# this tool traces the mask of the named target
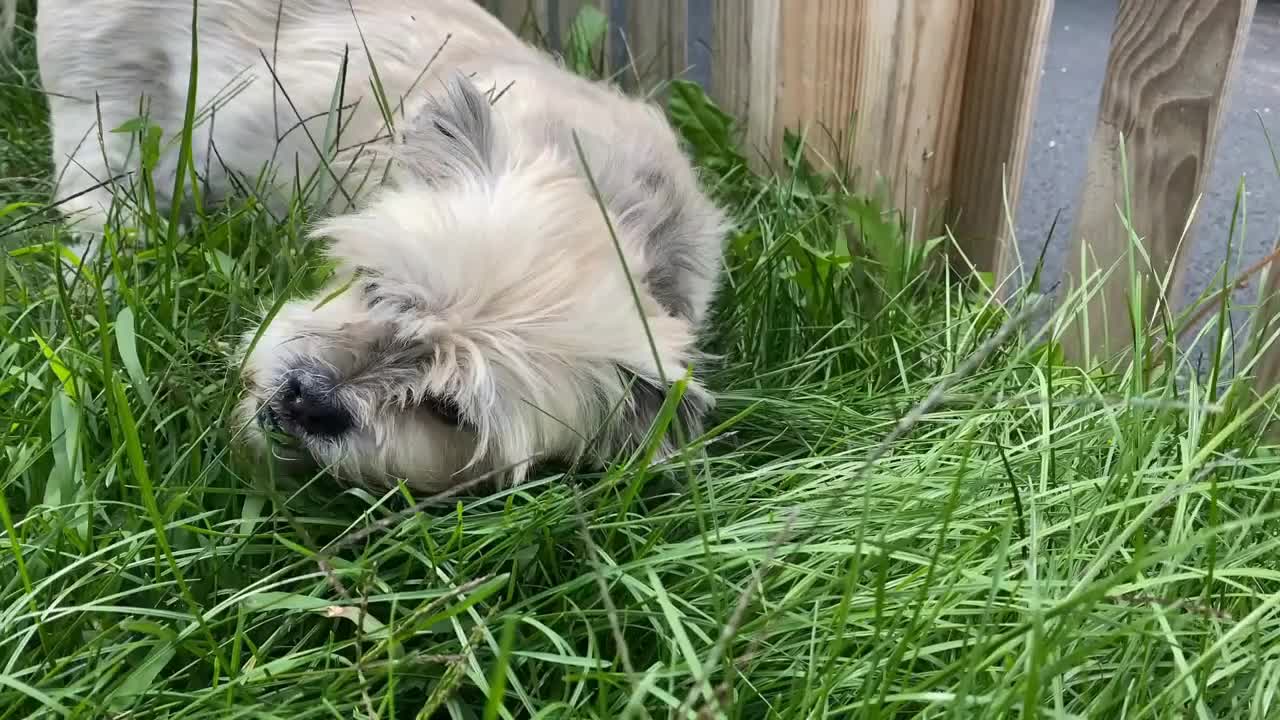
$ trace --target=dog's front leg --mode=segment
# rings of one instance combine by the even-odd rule
[[[53,199],[54,206],[66,219],[72,234],[72,242],[68,244],[78,261],[62,263],[68,279],[73,280],[84,266],[93,266],[100,257],[104,238],[114,211],[119,215],[126,214],[136,201],[136,194],[132,192],[137,149],[135,134],[114,131],[137,112],[116,101],[51,96],[50,102],[55,185]]]

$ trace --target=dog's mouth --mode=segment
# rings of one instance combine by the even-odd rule
[[[298,437],[284,429],[277,413],[269,404],[264,403],[255,415],[255,421],[259,429],[278,455],[285,459],[296,460],[296,456],[304,449],[302,440]]]

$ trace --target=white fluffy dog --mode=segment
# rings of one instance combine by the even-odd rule
[[[609,86],[584,80],[524,43],[472,0],[199,0],[196,104],[203,112],[191,152],[209,197],[226,196],[240,182],[251,185],[269,163],[275,202],[285,204],[296,186],[328,182],[323,219],[314,228],[339,268],[329,288],[286,304],[267,327],[250,331],[241,357],[245,395],[239,411],[252,447],[330,469],[342,479],[378,486],[402,480],[419,489],[438,490],[481,474],[518,481],[534,461],[609,456],[645,437],[670,388],[697,359],[696,341],[719,277],[726,217],[700,189],[693,169],[660,111]],[[183,127],[191,72],[192,0],[40,0],[37,18],[38,63],[51,110],[60,208],[78,223],[88,261],[113,204],[110,180],[136,168],[134,137],[112,131],[141,110],[169,136]],[[710,396],[693,381],[678,408],[685,427],[695,433]],[[178,160],[171,149],[156,167],[157,190],[172,188]]]

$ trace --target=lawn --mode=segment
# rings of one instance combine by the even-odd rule
[[[1280,457],[1258,432],[1271,408],[1220,352],[1208,355],[1200,378],[1186,372],[1189,359],[1154,345],[1141,361],[1085,369],[1068,364],[1051,336],[1077,308],[1065,301],[1049,308],[1028,291],[999,306],[986,289],[933,262],[947,242],[915,237],[872,199],[848,194],[840,180],[798,162],[770,177],[748,171],[729,120],[691,85],[674,86],[669,107],[714,189],[740,221],[727,249],[729,268],[707,345],[719,358],[701,371],[719,402],[708,431],[667,462],[621,456],[606,468],[543,467],[524,485],[428,498],[341,488],[327,477],[293,478],[236,453],[229,415],[239,390],[230,353],[239,335],[286,297],[316,285],[325,268],[301,211],[273,219],[248,197],[205,210],[179,230],[144,199],[115,242],[148,248],[112,262],[113,290],[70,291],[53,268],[62,233],[49,201],[47,123],[25,18],[13,51],[0,62],[0,628],[0,717],[223,718],[1260,718],[1280,716]]]

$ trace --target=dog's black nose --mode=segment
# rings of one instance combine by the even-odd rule
[[[330,394],[319,390],[314,384],[295,374],[287,380],[280,394],[280,416],[286,426],[294,426],[311,435],[330,437],[341,435],[352,427],[352,416],[331,398]]]

